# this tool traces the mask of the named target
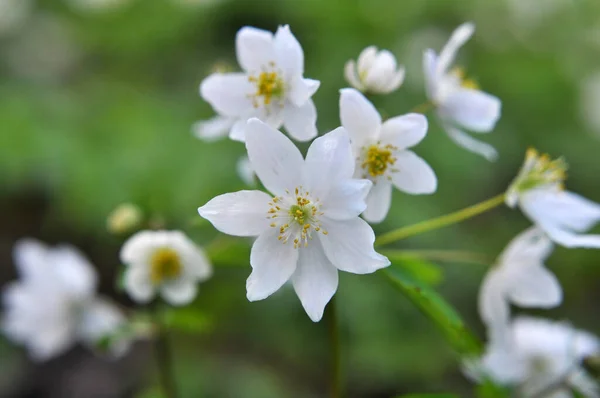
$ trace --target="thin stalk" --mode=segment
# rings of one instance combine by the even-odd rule
[[[174,376],[174,372],[172,358],[172,352],[165,329],[162,325],[159,325],[157,334],[154,343],[156,364],[162,389],[166,398],[177,398],[177,391]]]
[[[329,303],[326,310],[326,321],[328,325],[328,329],[330,348],[330,367],[331,371],[330,376],[330,398],[342,398],[342,384],[341,361],[341,352],[339,326],[336,305],[335,295]]]
[[[375,240],[375,246],[380,246],[395,242],[402,239],[415,235],[448,226],[465,220],[490,210],[504,203],[505,197],[505,193],[499,195],[487,200],[452,213],[401,228],[385,233]]]

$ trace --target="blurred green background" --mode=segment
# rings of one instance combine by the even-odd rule
[[[494,133],[481,137],[497,147],[501,159],[493,164],[454,145],[431,118],[429,136],[414,150],[429,162],[438,175],[439,189],[433,196],[411,196],[396,192],[388,220],[375,228],[379,233],[455,210],[503,192],[517,171],[528,145],[555,156],[563,155],[570,165],[568,189],[600,202],[598,153],[600,148],[600,2],[593,0],[141,0],[0,0],[0,210],[3,220],[0,224],[0,283],[16,278],[10,252],[16,239],[29,235],[51,243],[70,242],[82,248],[102,274],[101,290],[129,306],[129,300],[114,289],[121,240],[108,234],[105,221],[110,211],[123,202],[137,203],[151,219],[163,221],[168,228],[183,228],[202,246],[219,236],[210,225],[199,223],[196,208],[218,194],[245,188],[234,168],[245,147],[229,140],[205,144],[191,135],[191,124],[214,114],[198,96],[198,83],[218,66],[236,67],[234,41],[238,28],[250,25],[274,31],[279,24],[289,24],[305,50],[306,77],[322,80],[314,99],[319,112],[318,127],[323,134],[339,125],[338,90],[344,87],[343,64],[370,44],[391,50],[407,69],[406,81],[399,91],[374,101],[389,117],[404,113],[425,101],[420,59],[425,48],[440,49],[456,26],[470,19],[478,25],[475,36],[461,51],[458,63],[489,92],[503,99],[503,115]],[[178,381],[183,397],[324,397],[328,380],[327,325],[309,321],[292,289],[286,287],[265,301],[250,304],[245,297],[245,279],[249,273],[248,257],[234,255],[220,257],[214,277],[203,285],[194,305],[211,321],[211,329],[198,336],[174,334]],[[379,275],[342,275],[337,295],[341,322],[345,384],[349,397],[389,397],[400,393],[453,391],[468,397],[472,392],[450,348],[428,320]],[[42,366],[31,364],[21,349],[0,339],[0,397],[151,397],[155,379],[149,344],[138,343],[129,356],[117,362],[95,359],[80,348]],[[563,307],[539,314],[570,321],[599,335],[599,252],[558,248],[547,263],[559,276],[566,292]],[[465,223],[399,242],[397,248],[470,250],[494,258],[512,237],[529,225],[519,212],[501,208]],[[477,289],[486,269],[483,265],[443,263],[444,278],[438,288],[483,339],[485,334],[476,314]]]

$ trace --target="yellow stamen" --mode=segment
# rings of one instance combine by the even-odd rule
[[[389,144],[382,146],[378,144],[370,145],[366,150],[366,154],[361,167],[366,170],[371,177],[375,177],[383,175],[390,166],[394,165],[396,161],[396,157],[393,156],[393,153],[397,148]]]
[[[151,270],[150,271],[150,276],[151,280],[155,285],[163,282],[167,280],[176,278],[181,275],[182,270],[182,266],[180,258],[177,252],[170,248],[158,248],[152,255],[150,261]]]

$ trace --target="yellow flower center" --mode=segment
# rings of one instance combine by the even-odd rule
[[[364,156],[361,166],[368,174],[365,177],[369,176],[374,178],[385,174],[388,169],[395,164],[396,158],[394,155],[394,151],[398,148],[390,144],[384,145],[377,143],[363,148]],[[398,171],[395,169],[389,169],[392,171]]]
[[[263,104],[268,107],[272,102],[273,98],[278,99],[282,97],[284,92],[284,82],[280,75],[277,71],[263,71],[257,76],[249,76],[248,80],[256,85],[256,92],[252,95],[253,105],[257,109],[260,105],[259,99],[262,99]],[[270,65],[273,69],[276,65],[272,63]]]
[[[312,239],[312,231],[320,232],[327,236],[327,231],[323,230],[318,219],[323,213],[319,211],[320,204],[318,199],[312,200],[308,191],[304,191],[300,185],[295,190],[293,194],[288,191],[286,196],[274,196],[269,204],[271,206],[267,213],[268,218],[272,219],[271,227],[275,228],[279,228],[278,240],[285,244],[289,241],[293,241],[294,248],[307,247],[308,241]]]
[[[150,273],[151,281],[156,285],[161,283],[167,280],[176,278],[181,275],[182,270],[182,266],[180,258],[178,254],[175,250],[168,248],[158,248],[152,255],[150,261],[151,269]]]
[[[480,87],[478,83],[473,79],[467,77],[464,69],[460,67],[454,67],[451,73],[459,79],[461,87],[469,89],[473,89],[476,90],[480,89]]]
[[[564,189],[564,182],[568,176],[566,172],[568,167],[564,159],[560,158],[552,160],[547,154],[540,154],[533,148],[529,148],[526,153],[526,158],[521,170],[509,189],[515,190],[519,192],[524,192],[530,189],[543,185],[557,185],[560,189]]]

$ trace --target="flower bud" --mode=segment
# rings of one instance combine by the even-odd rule
[[[139,226],[143,219],[143,214],[139,207],[130,203],[125,203],[118,206],[109,216],[107,220],[107,227],[109,231],[114,234],[123,234],[134,231]]]
[[[371,46],[364,49],[359,56],[358,61],[350,60],[346,63],[344,73],[346,79],[351,86],[363,92],[368,92],[376,94],[387,94],[392,92],[399,88],[404,81],[405,70],[403,66],[398,67],[396,60],[393,54],[387,50],[383,50],[379,51],[375,46]]]

